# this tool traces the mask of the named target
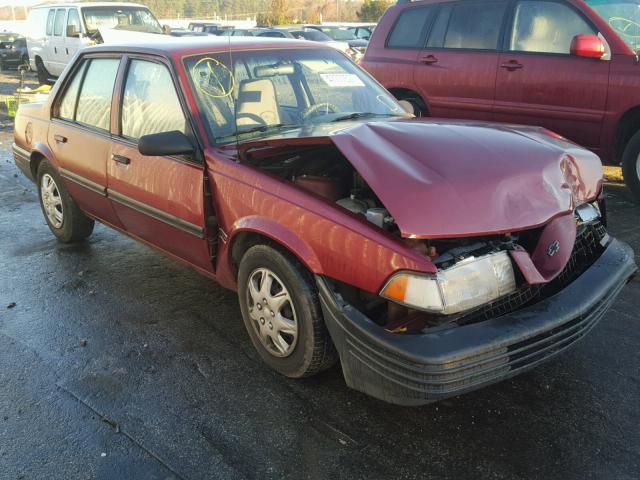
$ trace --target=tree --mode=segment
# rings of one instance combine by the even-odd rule
[[[267,25],[271,26],[280,25],[286,25],[291,23],[293,19],[289,14],[289,8],[288,10],[287,0],[272,0],[270,8],[266,14],[259,14],[257,20],[258,25]]]
[[[377,22],[382,15],[391,4],[388,0],[365,0],[357,15],[360,21],[367,22]]]

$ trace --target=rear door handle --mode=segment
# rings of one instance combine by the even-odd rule
[[[130,158],[120,155],[113,154],[111,158],[112,158],[113,161],[126,165],[129,165],[130,163]]]
[[[66,143],[68,139],[67,138],[67,137],[57,134],[54,135],[54,140],[58,143]]]
[[[511,61],[503,63],[499,67],[504,68],[510,71],[512,71],[523,68],[523,65],[519,63],[519,62],[515,60],[511,60]]]
[[[438,60],[434,55],[428,54],[430,55],[423,56],[420,58],[420,62],[428,65],[433,64],[438,62]]]

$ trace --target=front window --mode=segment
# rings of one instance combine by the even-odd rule
[[[598,15],[604,19],[621,38],[635,52],[640,49],[640,0],[586,0],[586,2]]]
[[[100,28],[121,29],[121,30],[138,31],[148,33],[162,33],[162,28],[157,20],[148,9],[137,7],[85,7],[82,11],[86,27],[89,32],[94,32]]]
[[[194,56],[185,60],[185,67],[212,143],[220,144],[266,136],[288,129],[295,129],[318,124],[326,124],[359,118],[405,116],[406,114],[392,96],[342,54],[334,50],[288,49],[280,51],[236,51],[229,53]]]

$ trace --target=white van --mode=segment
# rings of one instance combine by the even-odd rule
[[[59,76],[78,49],[88,45],[102,42],[99,29],[125,30],[148,33],[163,33],[162,27],[147,7],[140,4],[104,2],[102,3],[59,3],[36,6],[31,9],[29,16],[29,31],[27,35],[27,44],[31,68],[38,72],[38,80],[42,83],[48,82],[49,78]]]

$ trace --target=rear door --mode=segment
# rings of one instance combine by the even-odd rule
[[[479,1],[470,0],[462,2],[441,4],[425,47],[419,54],[414,72],[414,82],[422,97],[427,101],[432,116],[466,118],[485,120],[491,120],[495,93],[498,53],[507,5],[507,1],[497,0]]]
[[[135,57],[129,59],[119,90],[119,121],[114,130],[114,140],[111,155],[107,165],[108,183],[108,193],[119,219],[129,233],[206,271],[213,271],[209,245],[205,238],[205,217],[204,170],[202,162],[197,159],[184,156],[144,156],[139,153],[137,146],[139,138],[144,135],[177,130],[193,137],[188,121],[168,64],[155,57]]]
[[[494,118],[499,121],[544,126],[586,147],[596,147],[599,143],[606,102],[610,62],[606,60],[582,58],[570,55],[570,47],[573,36],[580,34],[598,34],[597,29],[577,10],[567,2],[552,0],[518,0],[515,4],[510,28],[505,40],[505,50],[500,56]]]
[[[117,218],[106,195],[107,178],[106,167],[111,147],[110,123],[112,100],[117,71],[121,60],[119,56],[89,56],[74,65],[74,70],[66,77],[59,93],[54,102],[53,113],[48,134],[48,143],[58,163],[60,174],[74,199],[85,212],[105,222],[119,226]]]

